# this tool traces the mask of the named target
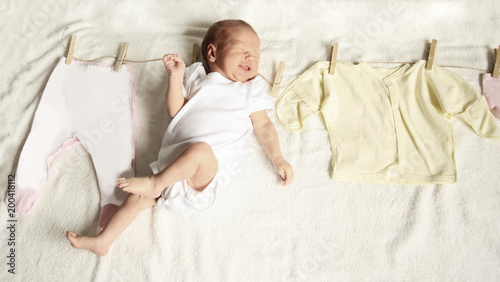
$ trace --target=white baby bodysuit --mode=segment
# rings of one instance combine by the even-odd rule
[[[264,87],[263,81],[259,76],[247,82],[235,82],[223,77],[220,73],[214,72],[207,74],[201,63],[195,63],[186,69],[184,77],[183,94],[188,101],[172,120],[165,133],[157,161],[151,164],[152,171],[156,173],[162,170],[180,155],[186,147],[196,142],[205,142],[211,146],[219,162],[218,179],[233,164],[244,151],[247,145],[247,137],[253,132],[253,127],[250,114],[257,111],[273,109],[273,103]],[[158,202],[159,206],[166,206],[175,211],[182,212],[189,210],[203,210],[212,205],[215,198],[216,191],[221,181],[212,184],[200,193],[195,192],[184,183],[177,183],[165,190]]]

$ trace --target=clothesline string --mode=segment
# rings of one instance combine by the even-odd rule
[[[79,61],[88,62],[94,62],[99,61],[103,59],[119,59],[115,56],[104,56],[89,60],[81,59],[75,56],[73,58]],[[124,59],[123,62],[134,63],[145,63],[158,61],[162,61],[164,58],[157,58],[159,59],[141,60],[134,60]],[[483,72],[489,72],[487,70],[476,68],[460,66],[442,65],[442,67],[451,68],[468,69]],[[414,64],[414,62],[365,62],[371,64]],[[60,43],[66,53],[68,49],[64,44],[63,40],[65,31],[70,27],[66,27],[63,31],[61,36]],[[297,76],[289,82],[284,85],[280,86],[279,89],[286,88],[294,81],[300,76]],[[257,74],[262,77],[270,86],[274,85],[266,77],[259,73]]]
[[[76,60],[86,62],[94,62],[109,58],[110,59],[119,59],[115,56],[104,56],[89,60],[81,59],[75,56],[72,57],[76,59]],[[145,63],[157,61],[161,61],[164,59],[160,58],[159,59],[141,60],[137,61],[135,60],[124,59],[123,61],[125,62],[132,63]],[[60,43],[60,44],[66,53],[69,49],[65,46],[63,41],[64,35],[66,31],[70,27],[66,27],[63,31],[61,36]]]

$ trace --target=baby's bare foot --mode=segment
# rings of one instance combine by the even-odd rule
[[[150,176],[146,177],[138,177],[130,178],[124,179],[126,178],[121,178],[117,180],[117,184],[119,188],[126,192],[151,198],[155,198],[159,197],[161,193],[161,189],[155,189],[155,181],[154,176]]]
[[[77,249],[85,249],[91,251],[95,254],[99,256],[103,256],[107,254],[109,250],[109,246],[100,240],[96,237],[79,236],[75,232],[71,231],[67,231],[67,238],[70,242],[73,247]]]

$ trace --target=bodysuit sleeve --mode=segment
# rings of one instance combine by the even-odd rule
[[[183,84],[182,92],[184,97],[189,100],[191,98],[188,93],[191,93],[190,89],[193,82],[198,79],[201,78],[205,77],[206,75],[204,68],[201,62],[196,62],[186,68],[184,73]]]
[[[278,99],[276,103],[276,119],[285,129],[293,131],[299,130],[303,127],[303,123],[310,117],[316,114],[320,111],[321,106],[324,96],[323,77],[324,69],[322,69],[318,63],[308,70],[288,87],[285,90]]]
[[[266,89],[266,85],[265,85],[263,80],[259,75],[252,80],[251,94],[251,98],[250,113],[252,113],[263,110],[270,110],[274,109],[274,105],[269,93]]]
[[[475,90],[474,87],[457,74],[443,68],[437,65],[430,71],[428,71],[427,76],[432,84],[436,95],[439,101],[444,114],[449,117],[453,116],[457,117],[466,123],[479,135],[483,137],[490,138],[500,139],[500,125],[490,111],[487,103],[484,97]]]

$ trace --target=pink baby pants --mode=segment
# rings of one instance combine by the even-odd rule
[[[38,199],[39,192],[47,180],[51,165],[56,160],[55,156],[71,145],[81,143],[92,158],[99,186],[101,198],[101,218],[99,224],[102,227],[107,219],[103,220],[104,212],[108,214],[125,201],[127,194],[116,186],[116,179],[120,177],[131,177],[135,175],[133,164],[135,156],[135,84],[129,65],[123,65],[117,73],[111,66],[73,61],[70,66],[65,64],[65,58],[61,58],[53,71],[44,91],[34,117],[32,127],[21,153],[17,169],[16,214],[26,214]]]

